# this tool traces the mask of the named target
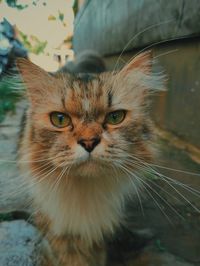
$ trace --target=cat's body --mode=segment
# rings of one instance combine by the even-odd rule
[[[36,208],[36,222],[45,236],[49,243],[46,265],[75,266],[105,266],[106,260],[104,237],[112,235],[115,230],[124,220],[124,204],[127,197],[135,193],[134,188],[138,182],[131,174],[138,170],[138,164],[141,160],[147,162],[152,160],[151,133],[150,123],[144,109],[147,89],[152,89],[157,81],[157,77],[150,75],[150,53],[146,53],[137,57],[119,73],[103,73],[99,75],[80,75],[72,76],[65,73],[49,74],[29,62],[20,60],[18,64],[23,80],[27,87],[27,92],[30,102],[30,106],[27,112],[27,120],[24,132],[20,142],[19,157],[20,167],[24,173],[30,173],[27,182],[30,186]],[[30,163],[22,164],[20,160],[25,160]]]

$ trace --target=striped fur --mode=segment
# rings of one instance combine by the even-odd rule
[[[103,73],[99,75],[75,76],[64,73],[59,73],[51,75],[28,61],[18,60],[18,66],[27,89],[27,95],[30,101],[24,133],[21,140],[19,152],[20,156],[19,163],[22,171],[30,174],[26,182],[30,184],[36,208],[40,210],[37,216],[38,225],[46,236],[49,241],[54,259],[47,265],[76,266],[105,266],[104,241],[104,236],[111,235],[124,219],[124,204],[126,197],[135,193],[131,184],[134,181],[117,166],[126,162],[128,154],[146,161],[152,160],[152,150],[150,138],[151,130],[150,123],[145,108],[146,98],[149,92],[159,85],[161,80],[156,76],[151,74],[151,56],[149,52],[140,55],[118,73]],[[53,110],[69,114],[73,124],[64,128],[57,128],[50,123],[49,115]],[[126,110],[126,117],[120,124],[110,125],[105,123],[105,116],[110,112],[121,109]],[[90,139],[97,135],[101,140],[90,155],[78,142],[79,138]],[[30,162],[26,164],[20,163],[24,158]],[[135,166],[131,165],[131,171],[136,171]],[[44,165],[45,159],[48,165]],[[100,254],[97,250],[101,250]]]

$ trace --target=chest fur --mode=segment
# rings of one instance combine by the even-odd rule
[[[98,242],[102,240],[105,234],[111,234],[116,226],[118,226],[123,217],[123,210],[124,200],[130,188],[128,181],[123,183],[115,180],[109,180],[107,182],[104,180],[81,179],[71,182],[66,186],[63,184],[56,188],[48,187],[47,184],[39,184],[33,191],[36,204],[40,206],[41,211],[50,219],[52,227],[51,229],[55,235],[69,234],[70,235],[79,236],[91,244],[93,241]]]

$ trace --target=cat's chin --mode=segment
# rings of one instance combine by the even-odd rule
[[[107,172],[109,168],[110,170],[110,165],[101,160],[102,159],[94,158],[93,156],[89,155],[88,158],[85,158],[76,162],[75,163],[73,167],[72,166],[73,170],[74,171],[80,175],[85,176],[98,176],[100,173],[100,176],[103,172]]]

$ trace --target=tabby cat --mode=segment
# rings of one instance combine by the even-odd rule
[[[124,205],[127,197],[133,195],[139,185],[136,175],[139,161],[151,162],[153,156],[151,124],[146,111],[146,104],[149,92],[163,82],[160,77],[151,73],[152,62],[151,53],[148,51],[137,56],[119,72],[95,74],[72,74],[59,72],[52,75],[25,59],[18,59],[17,64],[23,81],[27,89],[26,93],[30,103],[26,116],[25,128],[21,138],[19,150],[19,165],[23,173],[30,173],[26,180],[30,187],[36,209],[35,222],[47,240],[46,256],[41,265],[56,266],[106,266],[106,249],[104,239],[112,234],[124,221]],[[23,164],[24,159],[27,163]]]

